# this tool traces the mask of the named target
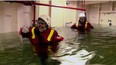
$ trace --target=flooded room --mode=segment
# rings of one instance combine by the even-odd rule
[[[116,27],[116,1],[114,0],[11,0],[1,0],[0,3],[0,65],[116,65]]]

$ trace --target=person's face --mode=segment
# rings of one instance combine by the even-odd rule
[[[80,17],[80,21],[83,22],[85,21],[85,17]]]
[[[47,29],[47,25],[45,21],[44,23],[44,21],[40,19],[39,21],[38,19],[37,26],[40,32],[42,32],[46,30]]]

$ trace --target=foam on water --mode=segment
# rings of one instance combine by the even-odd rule
[[[88,61],[94,57],[95,53],[93,52],[89,52],[84,49],[83,49],[79,51],[74,55],[70,55],[59,57],[52,57],[52,59],[60,61],[62,63],[59,65],[86,65]]]

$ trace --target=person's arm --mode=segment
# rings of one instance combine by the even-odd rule
[[[76,29],[77,28],[75,23],[69,28],[74,29]]]
[[[91,29],[95,29],[94,28],[91,24],[92,23],[88,23],[88,27]]]
[[[53,43],[54,42],[59,42],[64,40],[65,39],[61,36],[59,36],[57,31],[54,31]]]
[[[56,53],[58,49],[58,45],[61,40],[62,42],[64,38],[63,37],[58,35],[57,31],[54,31],[54,35],[52,36],[54,36],[52,42],[52,48],[51,48],[54,53]]]
[[[88,21],[87,26],[85,29],[87,32],[90,32],[92,28],[93,30],[94,28]]]

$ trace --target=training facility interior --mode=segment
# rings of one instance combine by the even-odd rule
[[[77,43],[77,47],[75,44],[74,47],[77,48],[78,48],[79,44],[81,46],[79,48],[85,49],[88,51],[94,51],[96,55],[95,56],[90,62],[91,63],[86,65],[116,65],[116,52],[115,54],[116,50],[116,28],[115,30],[116,22],[116,18],[115,20],[116,14],[116,1],[110,0],[102,0],[104,1],[98,0],[81,0],[42,0],[28,1],[14,1],[0,0],[0,65],[40,65],[38,59],[37,55],[34,55],[33,50],[32,52],[32,47],[28,39],[23,38],[18,34],[17,34],[22,26],[31,26],[37,20],[40,15],[47,15],[51,17],[52,23],[51,21],[51,26],[56,29],[59,33],[59,35],[64,36],[64,41],[60,43],[62,43],[64,44],[64,48],[69,48],[74,45],[70,43]],[[86,35],[86,34],[79,37],[77,32],[74,31],[76,30],[71,30],[70,27],[74,22],[78,21],[79,17],[79,14],[83,12],[86,12],[87,19],[94,27],[94,28],[91,32],[91,34]],[[109,23],[112,23],[112,26],[109,26]],[[72,51],[72,49],[68,49],[68,51]],[[72,60],[71,63],[74,60],[70,59],[68,60]],[[70,45],[65,45],[65,44],[69,44]],[[78,51],[79,49],[77,49],[77,53]],[[70,55],[68,56],[72,56],[74,55]],[[67,59],[66,60],[68,63]],[[53,64],[48,64],[51,65]],[[71,65],[73,64],[68,64]],[[58,30],[57,28],[58,26]]]
[[[36,21],[37,19],[40,15],[48,15],[50,16],[52,21],[51,23],[52,27],[65,26],[67,25],[65,24],[70,24],[74,22],[78,21],[79,17],[78,18],[79,14],[79,13],[84,12],[86,12],[87,16],[87,20],[93,24],[104,25],[108,26],[109,20],[111,20],[114,26],[115,24],[116,26],[116,18],[115,20],[116,14],[115,16],[116,12],[116,2],[114,1],[85,1],[87,0],[82,1],[78,1],[74,0],[75,1],[69,0],[38,0],[40,1],[36,1],[36,3],[39,3],[35,5],[35,12],[34,9],[34,5],[24,5],[24,3],[12,2],[0,1],[0,11],[1,9],[0,14],[0,33],[14,32],[19,31],[20,27],[27,25],[30,26],[33,22],[34,18]],[[41,5],[42,4],[44,5]],[[51,5],[53,6],[50,6]]]

